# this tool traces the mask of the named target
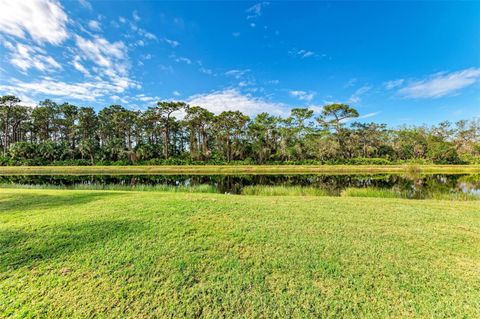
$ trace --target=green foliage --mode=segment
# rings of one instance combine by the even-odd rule
[[[355,188],[351,187],[346,189],[341,192],[341,197],[367,197],[390,198],[406,198],[406,195],[391,189],[375,188],[367,187],[369,188]]]
[[[271,196],[327,196],[328,194],[326,190],[314,187],[287,186],[273,186],[257,185],[252,186],[247,186],[242,189],[242,195],[248,195]]]
[[[458,121],[454,126],[447,121],[432,127],[406,127],[388,130],[385,124],[348,122],[360,116],[356,109],[346,104],[332,104],[324,106],[319,116],[315,118],[314,111],[307,108],[292,108],[290,116],[282,117],[262,113],[251,119],[239,111],[225,111],[217,115],[199,106],[190,106],[183,102],[161,101],[144,111],[134,111],[119,105],[113,105],[103,108],[97,113],[91,107],[78,107],[69,103],[58,104],[50,100],[41,101],[36,108],[22,106],[20,100],[14,96],[2,96],[0,100],[0,144],[3,154],[2,165],[48,165],[54,163],[83,163],[91,165],[163,164],[167,165],[200,163],[205,164],[293,164],[346,164],[361,165],[399,163],[406,162],[448,164],[477,163],[480,156],[480,120]],[[181,121],[174,116],[182,111],[186,114]]]

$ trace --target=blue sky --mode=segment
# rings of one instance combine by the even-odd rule
[[[159,100],[180,100],[205,107],[215,112],[238,109],[251,116],[263,111],[284,116],[293,107],[309,107],[319,112],[324,104],[335,102],[347,103],[359,110],[363,121],[381,122],[396,126],[402,124],[433,124],[445,120],[455,121],[480,116],[480,2],[236,2],[86,1],[31,0],[27,1],[0,0],[0,94],[15,94],[31,105],[45,98],[99,108],[117,103],[133,109],[143,109]]]

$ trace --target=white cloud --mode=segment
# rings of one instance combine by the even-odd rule
[[[310,101],[314,98],[315,94],[314,92],[309,92],[298,90],[293,90],[289,92],[290,95],[295,97],[299,99],[299,100]]]
[[[239,79],[243,77],[243,76],[251,71],[250,69],[245,69],[241,70],[237,69],[233,69],[226,72],[225,73],[226,76],[234,77],[235,79]]]
[[[139,88],[140,86],[137,82],[130,79],[128,72],[129,67],[127,54],[125,45],[121,42],[116,42],[112,43],[103,38],[97,36],[90,39],[86,39],[77,35],[76,34],[75,39],[77,47],[71,50],[76,53],[70,64],[77,70],[89,78],[89,81],[84,81],[68,83],[61,80],[45,76],[26,82],[15,79],[10,80],[8,84],[1,86],[2,89],[17,94],[25,94],[34,95],[43,94],[49,96],[70,98],[82,100],[93,101],[103,96],[110,96],[113,94],[119,94],[130,88]],[[60,67],[53,58],[42,59],[40,62],[50,67]],[[39,61],[20,60],[18,61],[17,66],[26,68],[28,63],[34,63]],[[35,54],[27,54],[34,59],[38,59],[43,55]],[[32,66],[41,69],[41,64],[37,63]],[[26,54],[29,52],[27,48]]]
[[[175,61],[178,63],[180,63],[191,64],[192,62],[189,58],[185,57],[174,57]]]
[[[80,63],[81,59],[78,55],[74,57],[74,59],[71,64],[75,67],[74,68],[80,72],[85,76],[90,76],[90,72]]]
[[[163,64],[159,65],[160,70],[161,70],[165,73],[174,73],[174,70],[172,66],[170,65],[161,65]]]
[[[224,111],[234,111],[238,110],[245,114],[252,116],[264,112],[277,115],[284,115],[289,113],[286,110],[287,107],[283,104],[279,103],[270,102],[263,99],[243,94],[235,89],[226,89],[222,91],[216,91],[211,93],[192,95],[188,100],[189,105],[196,105],[201,106],[216,114],[218,114]]]
[[[116,101],[117,104],[118,102],[119,101],[126,104],[129,103],[129,98],[127,97],[121,97],[117,95],[113,95],[109,97],[114,101]]]
[[[101,29],[100,22],[95,20],[90,20],[88,23],[89,28],[95,31],[101,31]]]
[[[166,38],[162,39],[168,44],[174,48],[178,47],[180,44],[181,43],[175,40],[173,40]]]
[[[29,22],[16,22],[11,19],[7,20],[13,24],[7,28],[2,27],[5,20],[0,18],[0,30],[11,35],[24,38],[30,44],[23,44],[18,42],[14,45],[0,35],[3,47],[10,51],[9,62],[23,72],[34,69],[44,72],[66,69],[66,72],[58,73],[54,76],[32,76],[27,80],[21,80],[14,78],[2,82],[1,89],[20,96],[36,97],[41,95],[91,101],[99,101],[103,97],[115,96],[123,93],[128,89],[141,87],[139,83],[130,77],[130,63],[126,45],[121,41],[111,42],[100,36],[82,36],[73,33],[69,36],[65,26],[69,20],[56,0],[8,1],[0,0],[0,17],[6,12],[1,10],[8,7],[10,13],[14,13],[13,9],[22,9],[32,15]],[[59,52],[51,51],[57,55],[49,56],[45,47],[33,45],[32,42],[59,44],[68,36],[75,42]],[[70,70],[75,70],[81,73],[87,80],[65,80],[64,74],[69,75]],[[98,21],[92,20],[88,23],[90,28],[100,30],[100,25]],[[61,65],[62,58],[70,60],[65,64]],[[40,30],[33,30],[37,24],[46,24],[39,26]],[[20,17],[29,16],[25,12]],[[29,3],[21,6],[20,3]]]
[[[137,96],[136,94],[136,99],[141,101],[144,102],[150,102],[159,101],[160,99],[161,98],[157,96],[153,97],[151,96],[147,96],[144,94],[138,94]]]
[[[371,88],[370,86],[363,86],[361,87],[355,91],[349,99],[348,102],[350,104],[356,104],[361,102],[361,96],[368,92]]]
[[[304,58],[316,56],[315,52],[303,49],[297,50],[299,49],[293,49],[289,51],[289,53],[290,55],[296,57]]]
[[[92,6],[91,5],[87,0],[79,0],[79,3],[85,8],[89,10],[92,10]]]
[[[132,14],[133,19],[138,22],[139,21],[141,20],[140,16],[139,16],[137,11],[135,9]]]
[[[180,92],[179,92],[175,90],[176,91],[174,91],[171,93],[175,96],[180,96],[181,95]]]
[[[36,46],[17,43],[15,48],[11,43],[7,42],[5,42],[9,44],[5,46],[12,51],[10,58],[10,63],[25,72],[29,70],[27,69],[33,68],[43,72],[55,70],[62,69],[62,66],[54,59],[46,54],[46,51],[41,48]]]
[[[238,84],[239,87],[245,87],[255,85],[255,82],[251,81],[240,81]]]
[[[373,117],[381,113],[382,112],[370,112],[372,113],[368,113],[364,115],[359,116],[357,119],[364,119]]]
[[[233,31],[232,36],[236,37],[239,37],[240,36],[240,32],[234,32]]]
[[[145,38],[149,39],[150,40],[157,40],[157,38],[154,34],[149,32],[145,32],[144,34]]]
[[[385,82],[383,84],[386,89],[389,90],[396,88],[400,86],[404,83],[405,80],[403,79],[396,79],[398,80],[393,80]]]
[[[202,67],[199,68],[199,71],[204,74],[211,75],[213,75],[213,70],[206,68],[202,66]]]
[[[431,75],[427,79],[411,83],[397,91],[399,94],[407,98],[437,98],[452,94],[479,81],[480,79],[480,68],[471,68],[463,70],[449,73],[444,72]]]
[[[344,88],[348,88],[354,86],[355,86],[356,82],[357,84],[357,79],[355,78],[351,78],[344,86]]]
[[[112,43],[102,37],[96,36],[91,39],[86,39],[77,35],[75,37],[77,46],[81,54],[80,57],[84,60],[88,60],[101,67],[106,68],[109,70],[114,70],[118,73],[122,74],[126,73],[127,66],[125,64],[127,56],[126,51],[126,47],[123,42],[119,41]]]
[[[49,77],[44,77],[38,81],[25,82],[13,79],[9,81],[10,85],[0,85],[0,90],[15,94],[25,94],[32,95],[43,94],[49,96],[71,98],[80,100],[93,101],[105,95],[109,95],[113,92],[118,93],[124,92],[124,88],[120,85],[106,81],[100,80],[89,82],[66,83],[66,82],[56,80]]]
[[[68,36],[66,26],[68,18],[61,5],[55,0],[30,0],[26,1],[18,0],[0,0],[0,32],[24,39],[26,38],[27,34],[37,43],[48,43],[58,45],[64,41]]]
[[[247,19],[258,18],[262,13],[262,9],[269,5],[269,2],[260,2],[262,3],[258,3],[250,7],[246,10],[246,13],[248,13],[247,18]]]
[[[361,119],[365,119],[369,118],[374,117],[381,113],[381,112],[377,111],[379,112],[374,112],[368,113],[364,115],[362,115],[356,118],[349,118],[341,120],[342,123],[347,123],[353,121],[359,120]]]

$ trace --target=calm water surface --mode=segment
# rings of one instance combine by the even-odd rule
[[[123,185],[159,185],[157,184],[176,186],[200,185],[204,184],[214,186],[219,193],[240,194],[243,187],[252,185],[289,186],[302,186],[317,187],[325,190],[332,195],[339,195],[344,188],[353,187],[366,188],[370,187],[390,189],[407,193],[409,198],[425,198],[427,194],[434,192],[449,193],[467,193],[480,196],[480,175],[451,175],[437,174],[418,176],[406,176],[390,174],[364,175],[320,175],[313,175],[190,175],[50,175],[24,175],[0,176],[0,184],[51,185],[70,187],[77,184],[95,184],[106,185],[110,184]]]

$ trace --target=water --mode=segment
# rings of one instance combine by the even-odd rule
[[[305,186],[319,188],[326,191],[329,195],[338,196],[344,189],[352,187],[359,188],[373,188],[390,189],[404,193],[409,198],[422,199],[433,193],[452,194],[468,194],[480,196],[480,175],[452,175],[436,174],[417,176],[406,176],[391,174],[355,175],[323,175],[313,174],[311,175],[24,175],[0,176],[0,184],[43,185],[53,185],[67,188],[78,184],[87,185],[120,185],[124,186],[153,185],[187,186],[206,185],[213,186],[219,193],[240,194],[244,186],[266,185],[273,186]]]

